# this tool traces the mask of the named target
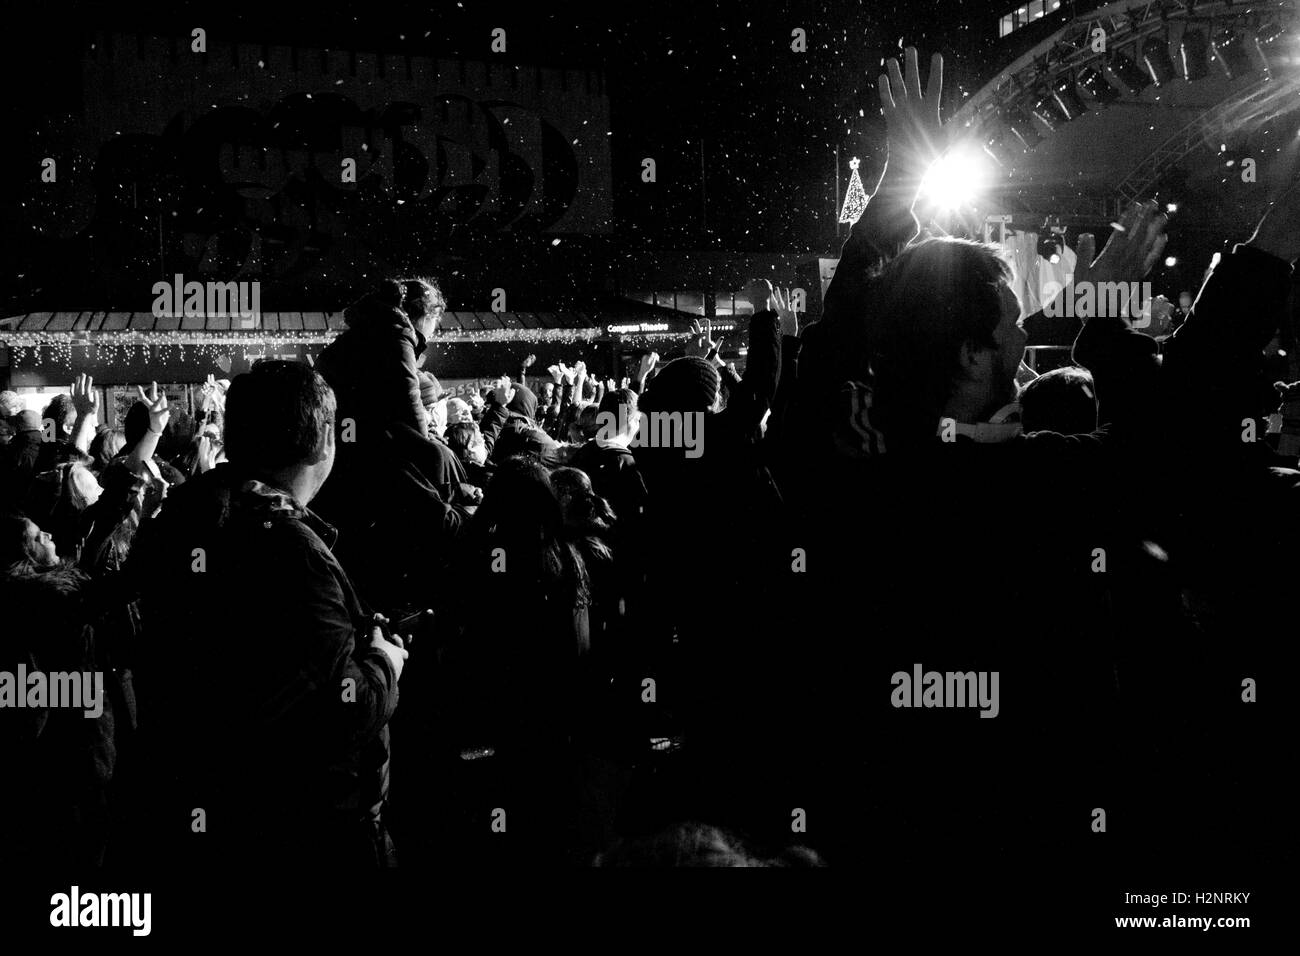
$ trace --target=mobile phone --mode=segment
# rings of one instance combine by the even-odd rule
[[[415,634],[409,630],[422,622],[433,619],[434,614],[433,609],[426,609],[402,617],[394,621],[383,622],[380,615],[372,616],[372,622],[381,629],[386,640],[395,635],[402,636],[404,646],[409,649],[413,643]]]

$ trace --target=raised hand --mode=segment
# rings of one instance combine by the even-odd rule
[[[560,365],[550,365],[547,370],[554,384],[559,385],[562,380],[562,373]]]
[[[693,319],[691,333],[693,338],[685,347],[686,356],[706,357],[713,347],[711,334],[712,330],[711,320],[706,319],[702,325],[699,319]]]
[[[522,364],[525,369],[530,367],[536,362],[537,358],[535,354],[529,354]]]
[[[205,434],[199,440],[197,452],[197,465],[199,473],[206,473],[217,465],[218,446]]]
[[[1132,203],[1125,212],[1101,254],[1094,259],[1095,237],[1089,233],[1080,235],[1076,249],[1077,263],[1073,281],[1076,287],[1085,282],[1094,284],[1139,281],[1147,275],[1168,242],[1164,230],[1169,218],[1159,211],[1156,202]]]
[[[78,418],[83,418],[95,413],[97,405],[97,396],[93,389],[93,378],[85,374],[79,374],[71,387],[71,398]]]
[[[780,319],[781,335],[786,336],[797,337],[799,329],[798,316],[796,311],[793,307],[792,295],[789,290],[774,288],[772,292],[772,304]]]
[[[159,396],[157,382],[152,382],[150,392],[147,396],[142,386],[137,386],[140,400],[144,402],[148,408],[149,416],[149,430],[156,434],[161,434],[165,429],[170,417],[167,398],[165,393]]]
[[[651,353],[641,356],[636,377],[639,381],[644,381],[654,369],[660,358],[658,352],[649,352]]]
[[[918,181],[945,149],[947,136],[939,115],[943,78],[943,59],[940,53],[933,54],[926,91],[922,93],[917,51],[913,46],[904,50],[905,76],[896,58],[888,59],[886,66],[888,75],[882,74],[878,77],[878,90],[887,127],[890,172],[895,175],[903,174]]]

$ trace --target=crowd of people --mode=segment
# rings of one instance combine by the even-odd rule
[[[6,852],[75,865],[458,867],[481,864],[859,866],[872,859],[931,866],[937,853],[957,853],[978,871],[1000,858],[1099,866],[1095,809],[1105,809],[1131,854],[1231,854],[1268,842],[1261,827],[1289,791],[1242,688],[1285,673],[1300,472],[1268,443],[1260,384],[1263,348],[1289,331],[1293,263],[1300,254],[1300,190],[1290,188],[1210,273],[1173,335],[1159,344],[1117,316],[1022,318],[1007,262],[992,245],[922,233],[912,207],[919,178],[941,137],[935,73],[923,95],[914,50],[883,84],[890,159],[845,247],[820,320],[803,326],[783,291],[755,279],[742,375],[705,327],[675,356],[648,352],[626,378],[599,377],[580,363],[525,368],[469,400],[444,396],[427,357],[445,301],[432,278],[385,280],[346,310],[347,327],[313,364],[265,360],[232,381],[208,381],[195,420],[143,387],[121,430],[104,426],[87,376],[38,414],[3,396],[0,671],[104,672],[108,696],[99,718],[47,707],[0,710],[9,767],[0,818]],[[1001,675],[998,717],[893,705],[890,675],[916,666]],[[1131,207],[1100,254],[1083,238],[1077,283],[1142,280],[1164,243],[1165,217],[1149,202]],[[635,439],[651,414],[702,416],[703,452]],[[1027,343],[1072,340],[1074,365],[1036,378],[1021,362]]]

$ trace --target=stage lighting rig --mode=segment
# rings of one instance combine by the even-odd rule
[[[1111,72],[1129,92],[1135,95],[1141,93],[1152,81],[1149,73],[1137,66],[1129,57],[1122,53],[1115,53],[1106,65]]]
[[[1212,45],[1214,56],[1229,80],[1254,72],[1257,67],[1257,61],[1266,63],[1259,39],[1255,34],[1224,29],[1216,35]]]
[[[1058,105],[1053,93],[1049,90],[1042,90],[1037,94],[1033,108],[1034,115],[1046,126],[1049,131],[1055,131],[1057,127],[1067,121],[1067,117]]]
[[[1073,78],[1067,73],[1058,77],[1054,84],[1052,89],[1055,100],[1061,111],[1067,121],[1075,119],[1088,109],[1078,94]]]
[[[1184,32],[1180,42],[1180,48],[1183,76],[1189,83],[1198,80],[1206,76],[1208,72],[1208,46],[1204,32],[1198,29],[1189,29]]]
[[[1151,36],[1142,44],[1141,51],[1142,61],[1156,86],[1160,87],[1174,79],[1176,74],[1173,62],[1169,54],[1167,38],[1160,36]]]
[[[1012,132],[1023,145],[1026,150],[1032,149],[1040,143],[1042,138],[1034,126],[1031,118],[1021,109],[1011,110],[1007,115],[1007,123]]]
[[[1105,107],[1119,99],[1121,94],[1115,87],[1106,80],[1104,75],[1097,68],[1087,67],[1079,75],[1078,85],[1088,93],[1100,106]]]

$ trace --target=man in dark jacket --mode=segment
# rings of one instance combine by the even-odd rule
[[[335,402],[327,383],[306,365],[266,361],[235,380],[229,392],[225,435],[229,461],[178,488],[157,517],[143,527],[128,571],[140,588],[146,632],[141,678],[142,716],[160,776],[153,820],[153,846],[182,865],[251,866],[262,864],[373,866],[391,862],[392,848],[381,817],[388,786],[388,722],[397,704],[397,683],[407,652],[382,637],[330,549],[333,532],[307,508],[333,467]],[[236,673],[225,662],[243,662]]]
[[[23,501],[32,482],[38,472],[38,462],[41,456],[43,441],[40,416],[37,412],[28,410],[19,413],[11,419],[15,432],[13,438],[0,451],[0,497],[10,505]]]
[[[525,386],[500,386],[491,393],[484,411],[481,428],[490,459],[497,464],[513,456],[527,454],[535,456],[544,464],[553,467],[559,463],[557,443],[537,424],[536,417],[538,404],[535,394]]]
[[[647,492],[630,445],[639,430],[638,393],[626,388],[613,390],[605,395],[600,403],[598,420],[602,431],[578,450],[572,464],[588,474],[595,492],[609,502],[621,527],[637,521],[646,504]]]

